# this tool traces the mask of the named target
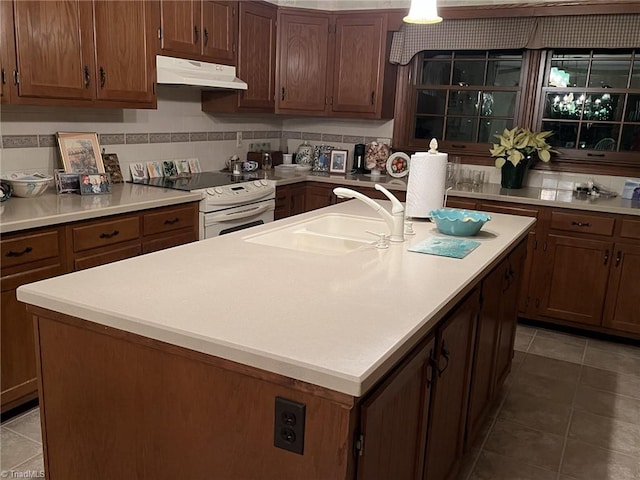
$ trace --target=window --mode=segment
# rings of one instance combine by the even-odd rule
[[[422,52],[414,63],[415,73],[414,78],[415,112],[412,121],[411,145],[427,145],[431,138],[458,143],[487,143],[493,141],[493,135],[513,126],[521,95],[523,57],[521,51],[441,51],[437,52]]]
[[[558,51],[550,53],[547,60],[541,98],[541,129],[554,131],[555,135],[549,139],[553,146],[564,150],[566,154],[580,154],[579,151],[593,151],[585,154],[593,159],[603,158],[616,159],[606,152],[628,153],[640,151],[640,50],[616,51]],[[640,159],[635,163],[640,168]]]

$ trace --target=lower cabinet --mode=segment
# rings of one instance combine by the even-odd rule
[[[6,234],[0,239],[1,253],[1,381],[1,410],[5,412],[37,397],[38,392],[32,315],[27,312],[25,305],[16,299],[16,290],[19,286],[63,274],[128,258],[145,253],[198,240],[198,202],[189,204],[160,208],[139,212],[74,223],[58,227],[50,227]]]
[[[277,220],[305,212],[305,192],[306,188],[304,184],[291,184],[293,185],[278,186],[276,191],[274,219]]]
[[[0,241],[2,258],[0,283],[1,289],[1,378],[1,407],[2,413],[37,397],[37,379],[33,322],[31,314],[27,312],[25,305],[16,299],[16,289],[21,285],[45,279],[66,273],[64,242],[64,228],[46,228],[31,231],[4,235]]]
[[[612,328],[616,330],[640,334],[640,309],[638,303],[640,296],[640,245],[625,244],[621,243],[615,245],[615,258],[611,267],[609,290],[603,322],[605,326]]]

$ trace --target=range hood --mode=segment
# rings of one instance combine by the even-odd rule
[[[248,88],[247,83],[236,77],[236,68],[232,66],[169,57],[158,55],[156,57],[157,75],[157,84],[172,84],[214,88],[244,90]]]

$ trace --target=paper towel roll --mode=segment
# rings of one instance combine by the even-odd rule
[[[448,155],[444,153],[416,152],[411,158],[407,188],[405,210],[406,216],[420,218],[427,218],[431,210],[444,207],[444,197],[446,186],[446,178]]]

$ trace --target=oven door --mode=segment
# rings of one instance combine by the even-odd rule
[[[275,200],[265,201],[234,207],[220,211],[200,214],[200,240],[214,237],[274,221]]]

